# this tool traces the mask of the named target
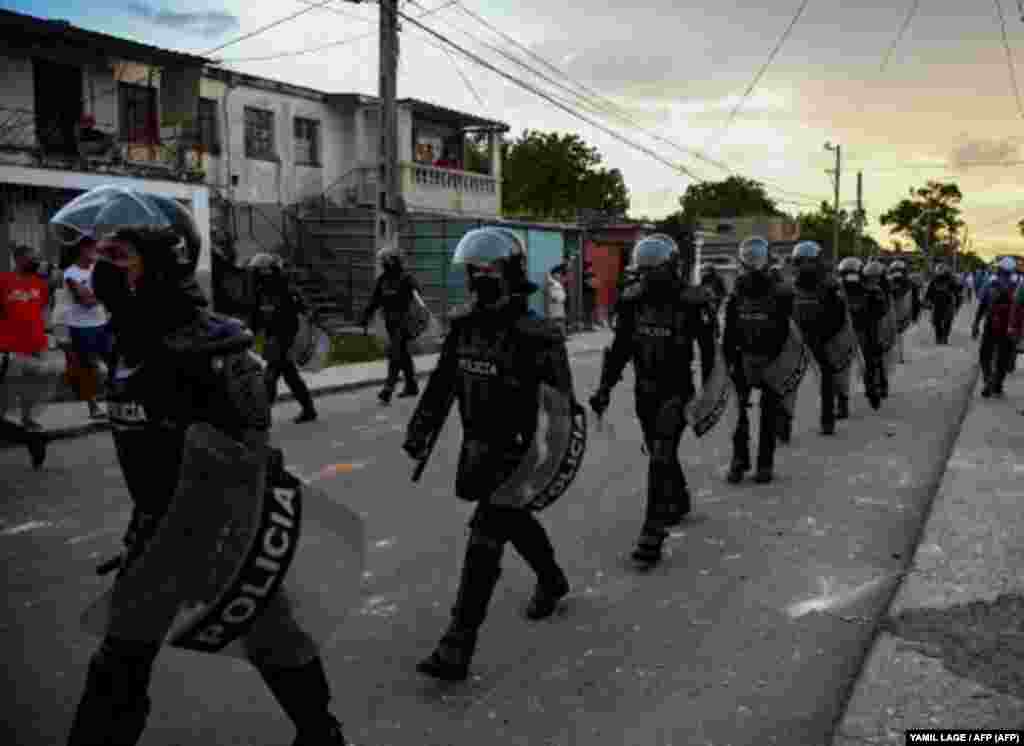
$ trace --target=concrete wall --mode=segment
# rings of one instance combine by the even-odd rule
[[[0,55],[0,125],[0,145],[21,146],[32,146],[35,141],[33,70],[31,60],[24,58],[14,58]]]

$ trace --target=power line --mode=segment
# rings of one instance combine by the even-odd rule
[[[237,63],[254,61],[270,61],[312,54],[339,47],[358,41],[377,36],[379,32],[375,30],[367,33],[334,41],[321,45],[285,52],[261,56],[223,59],[218,61],[222,63]],[[450,0],[440,6],[429,10],[418,17],[423,18],[436,13],[449,7],[457,2],[457,0]],[[321,8],[346,17],[352,17],[331,6]],[[367,19],[360,19],[368,23],[372,22]],[[303,3],[311,0],[302,0]]]
[[[1015,67],[1012,53],[1007,36],[1006,23],[1000,0],[994,0],[1001,27],[1001,33],[1002,41],[1006,55],[1009,72],[1018,112],[1019,117],[1024,119],[1024,105],[1022,105],[1021,95],[1016,76]]]
[[[735,169],[725,163],[716,160],[697,150],[683,146],[640,125],[619,105],[574,79],[565,72],[509,35],[494,26],[485,19],[467,8],[462,2],[457,2],[458,8],[475,20],[505,40],[519,48],[550,70],[600,101],[606,104],[605,112],[609,108],[618,120],[647,135],[653,139],[668,145],[681,152],[710,164],[731,174],[736,174]],[[586,102],[592,110],[601,111],[602,109],[575,91],[568,88],[517,59],[509,56],[505,51],[479,40],[461,29],[456,29],[543,79],[567,91],[573,96]],[[793,195],[817,203],[820,197],[783,188],[765,179],[757,179],[762,183],[776,192]]]
[[[486,105],[478,92],[469,79],[458,65],[452,53],[445,47],[425,38],[419,37],[414,37],[434,48],[440,49],[450,61],[453,67],[471,94],[482,108],[486,108]],[[417,7],[426,10],[420,3],[415,0],[407,0]],[[427,14],[423,14],[418,17],[422,18]]]
[[[908,28],[919,7],[920,0],[913,0],[912,4],[896,36],[887,51],[884,57],[881,65],[880,72],[884,72],[888,64],[892,54]]]
[[[603,131],[607,134],[637,150],[644,153],[657,160],[661,163],[694,179],[700,181],[701,179],[681,164],[674,164],[653,151],[628,139],[581,114],[572,110],[572,108],[546,92],[540,90],[498,68],[472,52],[465,49],[441,34],[428,27],[401,11],[396,11],[399,17],[428,33],[477,64],[501,76],[515,85],[544,99],[574,117]]]
[[[322,1],[314,5],[310,5],[294,13],[271,22],[254,30],[222,44],[204,53],[200,56],[207,57],[215,52],[243,41],[295,19],[301,16],[331,4],[334,0],[320,0]]]
[[[740,109],[749,97],[793,30],[811,0],[803,0],[790,23],[770,53],[767,59],[755,76],[739,101],[733,109],[726,123],[713,138],[711,143],[705,143],[705,148],[717,143],[733,123]]]

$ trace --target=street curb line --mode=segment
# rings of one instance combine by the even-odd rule
[[[972,363],[968,381],[961,392],[962,401],[958,402],[959,410],[954,427],[950,428],[940,451],[942,455],[938,462],[940,466],[921,488],[932,493],[922,508],[922,521],[909,544],[910,550],[904,552],[903,567],[871,629],[870,641],[855,675],[851,677],[846,690],[843,694],[843,705],[828,734],[828,743],[833,743],[842,733],[842,726],[846,719],[850,704],[862,679],[866,667],[875,649],[879,635],[882,631],[882,623],[910,573],[919,547],[933,513],[935,502],[941,491],[948,465],[963,431],[964,423],[974,401],[974,393],[981,373],[979,365],[976,361]]]
[[[367,388],[385,385],[386,377],[377,376],[358,381],[329,385],[309,390],[313,399],[361,390]],[[96,421],[77,425],[46,430],[46,434],[51,441],[58,440],[72,439],[110,430],[110,423],[106,421]],[[569,355],[570,359],[601,354],[602,348],[595,349],[583,349]],[[294,401],[295,397],[289,391],[278,395],[274,406]],[[427,377],[434,371],[431,369],[417,371],[416,378],[421,379]],[[17,444],[10,444],[10,447],[18,447]]]

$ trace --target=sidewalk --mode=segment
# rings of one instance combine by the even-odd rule
[[[880,621],[878,634],[837,731],[832,746],[904,745],[906,728],[981,729],[1024,728],[1024,483],[1024,417],[1017,412],[1024,404],[1024,370],[1019,369],[1006,380],[1006,399],[982,399],[978,382],[912,564],[885,617]]]
[[[314,374],[304,374],[304,378],[314,398],[383,385],[387,375],[387,360],[335,366]],[[48,405],[39,417],[39,422],[51,437],[57,439],[77,437],[107,430],[110,425],[105,421],[93,421],[89,419],[86,405],[82,402],[57,402]],[[592,332],[578,332],[569,338],[567,346],[571,357],[598,353],[611,342],[611,332],[605,328]],[[418,378],[426,377],[434,370],[439,355],[435,353],[414,357]],[[292,402],[294,398],[283,381],[279,385],[279,394],[275,406]]]

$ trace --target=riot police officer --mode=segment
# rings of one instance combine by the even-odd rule
[[[1011,257],[1004,257],[998,262],[996,277],[987,284],[979,296],[979,302],[972,328],[972,337],[977,339],[984,321],[984,326],[979,353],[980,364],[984,382],[981,394],[984,398],[1003,395],[1003,383],[1009,371],[1012,358],[1016,356],[1016,340],[1010,330],[1017,288],[1011,277],[1016,269],[1016,261]]]
[[[765,373],[777,363],[785,366],[797,366],[801,361],[792,359],[780,360],[790,339],[793,302],[793,293],[773,276],[768,243],[764,238],[754,236],[743,241],[739,249],[739,259],[743,272],[737,279],[733,292],[726,303],[723,351],[736,387],[739,411],[736,428],[733,435],[733,453],[727,479],[731,483],[738,483],[751,468],[749,410],[751,391],[760,387],[760,424],[755,481],[765,483],[772,481],[775,451],[780,419],[792,414],[785,410],[784,397],[792,395],[796,391],[780,391],[765,378]]]
[[[889,369],[896,337],[892,314],[892,296],[884,265],[876,257],[865,263],[862,273],[864,286],[872,293],[876,294],[880,297],[883,310],[879,330],[879,342],[881,349],[881,363],[878,370],[879,376],[879,394],[883,400],[889,397]]]
[[[850,363],[849,348],[839,344],[837,338],[847,326],[847,308],[838,285],[830,276],[821,256],[821,246],[814,241],[802,241],[793,248],[792,259],[796,274],[794,285],[794,318],[819,367],[821,375],[820,388],[821,405],[820,422],[822,435],[831,435],[835,433],[837,379]]]
[[[284,264],[280,256],[261,253],[252,257],[246,265],[254,284],[255,302],[251,312],[251,320],[253,331],[266,333],[264,354],[267,364],[265,373],[269,402],[272,407],[276,399],[279,381],[282,376],[301,407],[301,412],[294,421],[297,425],[318,419],[311,394],[290,354],[300,327],[300,315],[309,313],[310,309],[299,290],[290,282],[284,271]]]
[[[892,300],[892,307],[893,319],[897,335],[898,359],[900,363],[905,363],[904,336],[911,324],[917,323],[921,310],[920,296],[917,285],[908,277],[906,263],[902,260],[895,260],[889,266],[887,272]]]
[[[679,524],[692,508],[692,500],[678,457],[678,449],[686,424],[684,408],[696,392],[692,378],[693,347],[696,342],[700,346],[703,379],[707,380],[714,364],[714,333],[712,304],[702,289],[689,286],[680,276],[680,252],[674,240],[667,235],[656,234],[641,239],[633,249],[632,267],[641,279],[629,287],[620,302],[619,318],[612,346],[605,351],[599,387],[590,400],[591,408],[600,418],[609,405],[611,391],[620,380],[627,362],[632,362],[635,370],[635,404],[649,458],[646,508],[643,526],[632,557],[639,565],[652,565],[660,560],[668,528]]]
[[[864,281],[863,273],[864,263],[858,257],[846,257],[840,263],[837,270],[844,295],[861,350],[864,364],[864,382],[866,395],[873,409],[880,409],[882,397],[882,384],[885,375],[881,334],[881,327],[886,311],[886,302],[881,289],[877,285],[870,287]]]
[[[728,290],[724,279],[718,271],[717,267],[712,262],[705,262],[701,264],[700,273],[700,286],[704,288],[708,293],[711,299],[716,312],[717,313],[728,294]]]
[[[936,344],[943,345],[948,344],[954,318],[959,307],[961,296],[960,284],[953,275],[949,267],[944,262],[939,262],[935,268],[935,275],[928,287],[925,294],[925,304],[932,309],[932,321],[936,338]]]
[[[419,387],[416,378],[415,365],[408,346],[411,340],[407,324],[408,315],[415,300],[414,296],[420,289],[418,282],[412,274],[406,271],[401,257],[394,251],[384,251],[380,257],[383,272],[378,279],[369,303],[363,314],[362,324],[365,328],[378,308],[382,310],[389,341],[388,374],[386,382],[378,397],[382,403],[389,404],[401,373],[406,383],[399,397],[413,397],[419,395]]]
[[[70,202],[51,219],[51,226],[64,243],[85,237],[98,241],[100,257],[93,274],[94,293],[110,312],[116,340],[109,386],[108,407],[118,459],[134,505],[121,562],[122,572],[143,555],[170,506],[179,483],[187,430],[194,423],[207,423],[254,454],[267,454],[270,413],[260,361],[249,353],[254,337],[236,321],[211,313],[194,277],[202,239],[191,215],[175,200],[119,187],[98,187]],[[298,730],[295,746],[342,746],[345,742],[340,726],[329,710],[330,690],[316,645],[282,603],[263,612],[243,640],[246,653]],[[151,707],[147,692],[160,642],[138,641],[108,632],[89,664],[85,687],[69,736],[69,746],[133,746],[141,736]]]
[[[516,235],[506,229],[487,227],[468,231],[456,248],[452,265],[465,271],[474,302],[467,314],[453,318],[436,367],[409,423],[403,449],[416,460],[424,461],[452,406],[457,401],[464,435],[455,486],[457,497],[476,502],[457,596],[449,625],[433,653],[417,665],[417,671],[447,681],[465,680],[501,569],[501,560],[506,542],[511,544],[538,576],[536,588],[525,614],[535,620],[549,617],[569,590],[569,582],[556,560],[554,549],[544,528],[528,507],[491,504],[491,497],[520,465],[538,429],[538,395],[544,383],[575,405],[570,366],[562,330],[530,312],[526,297],[539,288],[527,279],[524,248]]]

